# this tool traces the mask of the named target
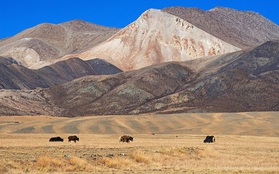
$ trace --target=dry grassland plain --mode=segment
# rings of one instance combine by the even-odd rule
[[[279,112],[254,112],[252,113],[212,113],[200,114],[196,113],[164,115],[107,116],[77,117],[73,118],[42,116],[0,116],[0,173],[118,173],[187,173],[191,174],[218,173],[279,173]],[[134,137],[134,141],[129,143],[119,143],[119,137],[124,134],[128,134]],[[206,135],[215,135],[216,143],[202,143]],[[77,142],[68,142],[67,137],[70,135],[76,135],[81,139]],[[49,142],[50,137],[59,136],[63,138],[64,142]]]

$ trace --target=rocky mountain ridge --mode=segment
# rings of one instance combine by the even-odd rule
[[[219,7],[214,8],[210,10],[206,11],[197,8],[171,7],[162,10],[179,17],[189,22],[207,32],[239,48],[244,49],[257,46],[266,42],[270,40],[279,39],[279,26],[257,13],[250,11],[242,11],[229,8]]]

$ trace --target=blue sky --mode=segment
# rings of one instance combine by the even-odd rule
[[[204,10],[208,10],[217,6],[227,7],[242,10],[254,11],[259,13],[275,23],[279,25],[279,0],[97,0],[46,0],[0,0],[0,38],[3,38],[15,35],[23,30],[37,25],[41,23],[52,23],[56,24],[76,19],[81,19],[93,23],[106,26],[122,28],[135,20],[145,11],[151,8],[161,9],[167,7],[175,6],[192,7],[196,7]]]

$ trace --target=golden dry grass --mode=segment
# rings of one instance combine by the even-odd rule
[[[278,112],[270,113],[250,113],[228,114],[186,114],[166,115],[122,116],[88,117],[70,118],[41,116],[37,117],[0,117],[0,173],[126,173],[205,173],[279,173],[279,163]],[[119,136],[128,133],[134,137],[134,142],[128,143],[119,143]],[[205,144],[203,140],[207,134],[213,134],[217,137],[215,143]],[[67,142],[67,136],[77,134],[80,139],[77,143]],[[49,142],[49,137],[60,136],[66,141],[62,142]]]

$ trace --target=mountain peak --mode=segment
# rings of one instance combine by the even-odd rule
[[[83,20],[77,19],[78,20],[74,20],[66,22],[59,24],[60,25],[76,32],[86,32],[90,31],[89,32],[94,30],[95,32],[96,30],[99,31],[116,30],[118,30],[117,28],[113,28],[107,27],[100,25],[91,23]]]
[[[24,66],[35,68],[39,68],[45,65],[49,64],[67,54],[72,53],[81,52],[88,48],[93,46],[105,40],[111,36],[120,29],[106,27],[94,24],[81,20],[74,20],[59,24],[43,23],[28,29],[10,38],[4,40],[0,42],[0,55],[7,57],[12,57],[19,62],[22,62]]]
[[[124,70],[129,70],[136,69],[163,62],[187,60],[210,55],[215,55],[239,50],[240,49],[215,37],[200,29],[196,26],[181,18],[161,10],[154,9],[150,9],[145,12],[135,21],[120,31],[103,43],[79,55],[74,55],[86,59],[90,59],[94,57],[101,57]]]

